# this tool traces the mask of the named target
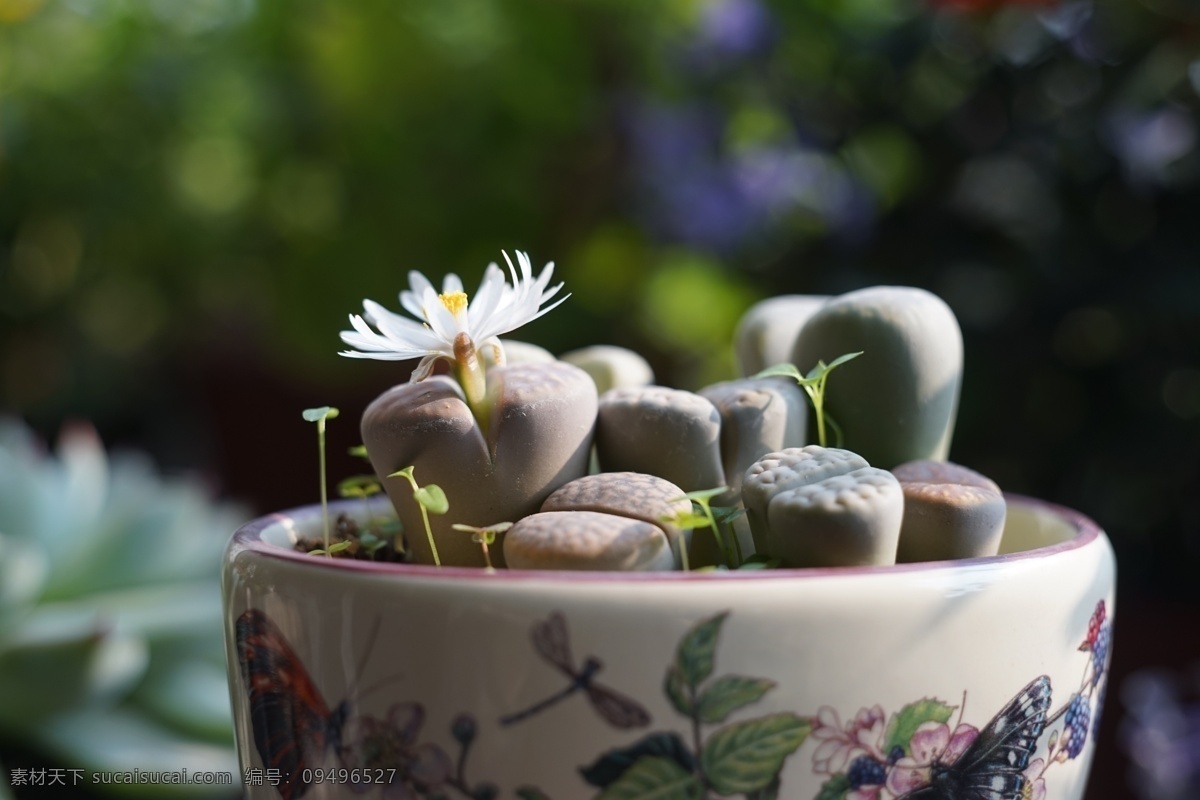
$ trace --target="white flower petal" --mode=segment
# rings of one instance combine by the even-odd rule
[[[509,284],[502,269],[494,263],[488,266],[475,296],[464,310],[454,314],[446,307],[432,283],[418,271],[409,272],[409,289],[400,293],[401,305],[415,320],[399,315],[370,300],[364,300],[364,315],[349,317],[354,330],[341,332],[341,339],[356,350],[341,353],[350,357],[389,360],[422,359],[414,373],[414,380],[429,376],[437,359],[454,359],[454,341],[461,332],[467,334],[476,347],[493,346],[496,338],[540,317],[566,300],[570,295],[558,296],[564,284],[549,286],[554,270],[553,262],[547,264],[535,279],[530,258],[524,251],[515,251],[516,264],[507,252],[502,252],[508,271]],[[451,272],[443,280],[443,295],[463,292],[461,278]],[[553,298],[553,303],[543,308]]]
[[[443,280],[443,287],[442,294],[448,294],[464,291],[463,283],[457,274],[453,273],[448,273]]]

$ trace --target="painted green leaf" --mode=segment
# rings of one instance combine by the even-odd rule
[[[339,413],[339,409],[332,407],[327,406],[323,407],[306,409],[302,412],[303,419],[310,422],[317,422],[326,419],[332,419],[337,417]]]
[[[664,689],[674,708],[681,714],[688,717],[692,716],[694,708],[682,673],[677,665],[673,665],[667,670]]]
[[[697,700],[697,712],[703,722],[713,724],[722,722],[733,712],[759,700],[776,685],[775,681],[737,676],[724,676],[712,683]]]
[[[598,796],[597,800],[699,800],[702,795],[702,786],[697,776],[686,771],[673,759],[656,756],[647,756],[640,759],[617,780]]]
[[[882,752],[889,753],[896,746],[902,747],[906,753],[910,753],[909,743],[915,731],[922,724],[930,721],[945,723],[950,719],[955,707],[933,698],[926,698],[905,706],[893,715],[889,721],[885,734],[885,743]]]
[[[844,774],[837,774],[824,783],[814,800],[842,800],[849,791],[851,787],[848,777]]]
[[[729,612],[724,612],[694,625],[680,643],[677,650],[675,664],[685,684],[695,686],[707,679],[712,673],[714,664],[715,650],[720,629]]]
[[[704,773],[715,790],[724,795],[761,791],[777,777],[784,760],[801,746],[812,729],[811,721],[789,712],[784,712],[725,727],[713,734],[707,741],[701,759]]]
[[[631,746],[623,748],[615,748],[604,753],[592,764],[579,770],[581,775],[588,784],[600,789],[604,789],[616,782],[635,764],[644,757],[650,756],[667,758],[675,762],[688,774],[695,772],[695,758],[677,733],[660,732],[646,736]]]
[[[416,490],[413,498],[430,513],[439,515],[447,513],[449,507],[447,498],[441,487],[435,484],[430,484]]]

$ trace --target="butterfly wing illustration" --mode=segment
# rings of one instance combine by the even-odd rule
[[[310,759],[317,758],[328,748],[339,749],[342,726],[348,713],[348,704],[344,702],[331,712],[312,679],[278,627],[260,610],[251,609],[243,613],[236,622],[236,638],[241,674],[249,695],[249,707],[255,744],[265,768],[280,770],[281,782],[278,788],[284,800],[303,797],[310,785],[302,780],[302,774]]]
[[[930,784],[903,796],[903,800],[1020,800],[1026,787],[1027,779],[1024,773],[1045,727],[1051,699],[1050,677],[1043,675],[1028,684],[989,722],[963,754],[953,764],[933,766]]]

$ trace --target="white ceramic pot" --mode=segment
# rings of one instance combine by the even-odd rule
[[[238,747],[250,797],[637,798],[808,798],[856,800],[986,798],[1076,800],[1083,795],[1104,688],[1114,600],[1114,560],[1109,541],[1094,523],[1071,510],[1011,496],[1002,556],[974,560],[869,568],[694,574],[538,573],[332,561],[295,552],[290,543],[321,528],[319,507],[262,517],[238,530],[228,550],[224,575],[227,644]],[[352,513],[362,505],[338,504],[335,509]],[[990,787],[993,793],[968,794],[971,787]]]

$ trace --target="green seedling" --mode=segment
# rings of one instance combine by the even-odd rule
[[[836,446],[842,446],[842,431],[832,418],[827,416],[824,410],[825,383],[830,372],[835,368],[863,354],[859,351],[842,355],[826,365],[823,360],[818,360],[817,365],[805,376],[801,374],[795,365],[788,363],[777,364],[756,374],[754,378],[778,377],[789,377],[795,380],[804,390],[812,403],[816,417],[818,432],[818,444],[823,447],[827,446],[826,431],[826,422],[833,429],[836,436]]]
[[[327,548],[320,548],[309,551],[309,555],[322,555],[331,556],[336,553],[349,549],[353,544],[353,542],[346,540],[327,545]]]
[[[360,458],[369,462],[369,456],[365,444],[361,444],[347,449],[348,454],[355,457]]]
[[[434,539],[428,517],[430,513],[441,515],[447,513],[449,507],[447,498],[443,490],[434,483],[420,488],[414,477],[414,467],[410,466],[392,473],[387,477],[404,477],[410,484],[413,490],[413,497],[420,509],[427,537],[436,566],[441,566],[439,556]]]
[[[372,558],[387,541],[372,533],[377,521],[372,516],[368,498],[382,492],[382,486],[374,475],[358,475],[343,479],[338,485],[339,495],[343,498],[360,498],[363,502],[365,525],[363,533],[359,536],[360,544]],[[395,530],[391,531],[394,535],[393,545],[398,553],[403,553],[403,548],[400,533],[402,529],[397,525]]]
[[[514,524],[510,522],[502,522],[486,527],[479,527],[463,524],[454,524],[450,526],[455,530],[471,533],[473,542],[480,544],[488,571],[493,573],[494,569],[490,557],[489,546],[494,544],[496,535],[508,531]]]
[[[302,413],[303,419],[310,422],[315,422],[317,426],[319,451],[320,493],[324,530],[324,548],[321,552],[329,558],[333,552],[330,548],[330,528],[326,479],[325,431],[326,421],[337,417],[340,412],[337,408],[327,406],[323,407],[306,409]]]
[[[669,522],[682,529],[695,529],[705,527],[710,529],[729,567],[736,569],[742,560],[739,544],[735,535],[730,535],[728,545],[720,529],[718,522],[718,513],[723,518],[723,522],[730,522],[740,514],[740,509],[713,508],[710,504],[712,498],[728,491],[728,487],[723,486],[713,489],[696,491],[685,494],[682,499],[690,500],[694,506],[693,510],[664,518],[663,522]],[[683,569],[688,570],[686,552],[683,553]]]

